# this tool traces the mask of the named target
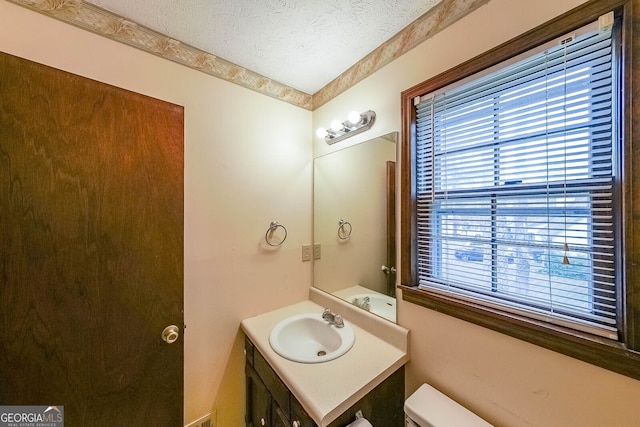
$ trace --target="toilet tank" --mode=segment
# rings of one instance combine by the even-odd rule
[[[428,384],[424,384],[413,393],[405,402],[404,408],[407,419],[407,426],[432,427],[491,427],[493,426],[469,410],[448,397]]]

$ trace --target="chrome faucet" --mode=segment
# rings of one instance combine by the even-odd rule
[[[370,298],[367,296],[362,299],[354,298],[352,302],[354,305],[367,311],[370,311]]]
[[[340,328],[344,327],[344,322],[342,316],[338,314],[333,313],[329,308],[325,308],[325,309],[322,315],[322,318],[338,328]]]

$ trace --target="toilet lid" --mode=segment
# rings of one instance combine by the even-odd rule
[[[477,427],[491,427],[491,425],[475,414],[440,392],[428,384],[424,384],[406,400],[404,407],[406,415],[422,427],[447,427],[454,426]]]

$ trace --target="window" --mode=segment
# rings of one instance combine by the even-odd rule
[[[536,317],[617,339],[616,291],[614,261],[613,186],[616,137],[614,88],[617,81],[614,50],[616,46],[613,30],[601,31],[596,22],[574,34],[554,41],[510,65],[501,65],[481,77],[471,76],[470,81],[423,96],[416,107],[416,165],[418,286],[454,293]]]
[[[633,349],[635,338],[629,333],[637,315],[626,306],[632,285],[625,287],[624,253],[625,239],[623,202],[624,130],[623,109],[628,101],[622,88],[629,69],[624,60],[623,11],[612,12],[615,1],[598,2],[604,19],[595,23],[584,10],[593,6],[593,1],[546,25],[515,41],[403,93],[404,163],[412,166],[403,170],[403,239],[402,270],[403,295],[406,299],[638,378],[640,370],[618,366],[640,358]],[[616,17],[614,26],[602,26],[606,19]],[[618,361],[603,352],[618,352]]]

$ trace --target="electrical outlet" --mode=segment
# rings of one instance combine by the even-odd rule
[[[305,244],[307,245],[302,245],[302,261],[310,261],[312,257],[312,246],[309,244]]]
[[[313,259],[316,260],[320,259],[321,257],[321,244],[318,243],[313,245]]]

